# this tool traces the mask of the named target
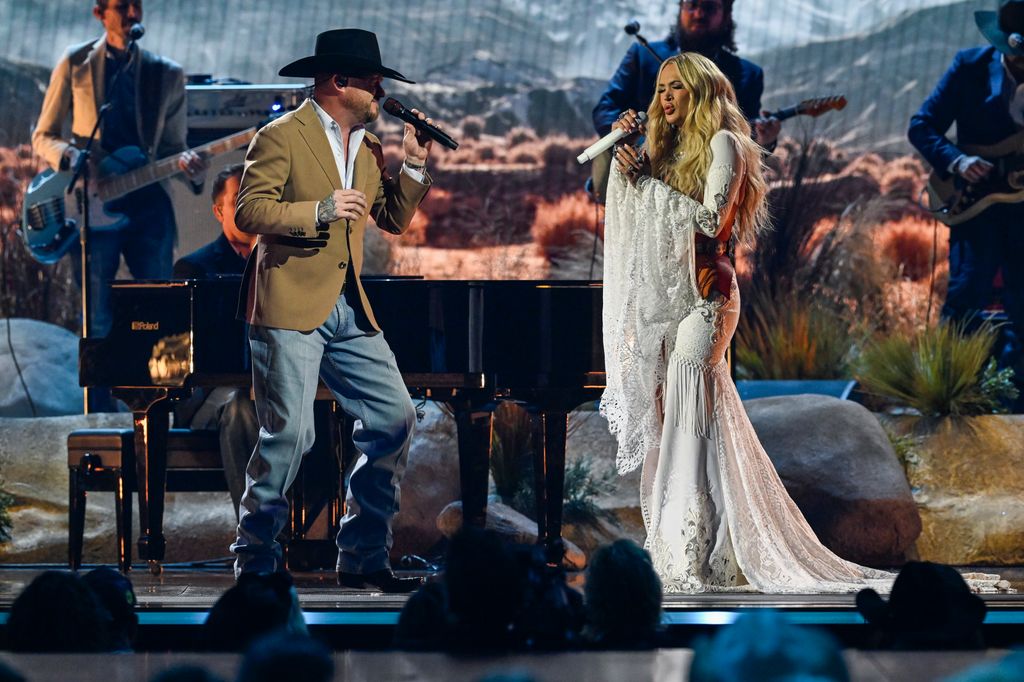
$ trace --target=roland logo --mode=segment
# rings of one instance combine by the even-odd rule
[[[152,322],[137,320],[133,320],[131,323],[131,331],[158,331],[160,327],[160,323],[158,321]]]

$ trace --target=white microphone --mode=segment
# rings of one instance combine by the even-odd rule
[[[621,128],[612,130],[612,131],[584,150],[577,158],[578,164],[584,164],[589,161],[593,160],[600,154],[611,147],[622,138],[627,135],[630,131]],[[644,112],[637,112],[636,117],[638,123],[645,123],[648,115]]]

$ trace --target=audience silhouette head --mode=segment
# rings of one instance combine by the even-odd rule
[[[858,593],[856,600],[858,611],[877,629],[879,646],[896,649],[918,649],[941,648],[971,649],[983,647],[981,628],[987,608],[978,596],[973,594],[961,575],[954,568],[941,564],[911,561],[905,565],[895,580],[888,603],[875,591],[867,588]]]

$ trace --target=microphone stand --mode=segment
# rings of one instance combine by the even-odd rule
[[[659,63],[663,62],[665,58],[658,54],[650,45],[647,39],[638,32],[632,34],[639,44],[641,44]]]
[[[112,107],[112,102],[105,102],[98,111],[96,121],[83,149],[80,150],[67,191],[68,196],[74,192],[76,184],[81,180],[81,193],[80,197],[82,217],[82,223],[79,228],[81,271],[82,339],[88,338],[90,334],[90,318],[92,291],[89,283],[92,266],[89,245],[91,227],[90,222],[90,202],[91,156],[92,148],[107,113]],[[129,39],[126,50],[126,59],[119,64],[111,82],[110,90],[114,89],[128,64],[134,57],[135,39]],[[83,402],[84,414],[90,414],[89,397],[89,387],[83,387]],[[106,90],[105,84],[99,84]]]

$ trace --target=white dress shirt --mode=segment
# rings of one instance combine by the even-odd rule
[[[339,125],[315,100],[310,99],[315,111],[323,127],[332,150],[343,189],[352,189],[355,159],[365,136],[366,130],[364,126],[353,127],[350,132],[347,150],[346,150]],[[425,184],[425,176],[421,171],[411,168],[403,162],[402,171],[421,184]],[[317,220],[316,207],[314,217]]]

